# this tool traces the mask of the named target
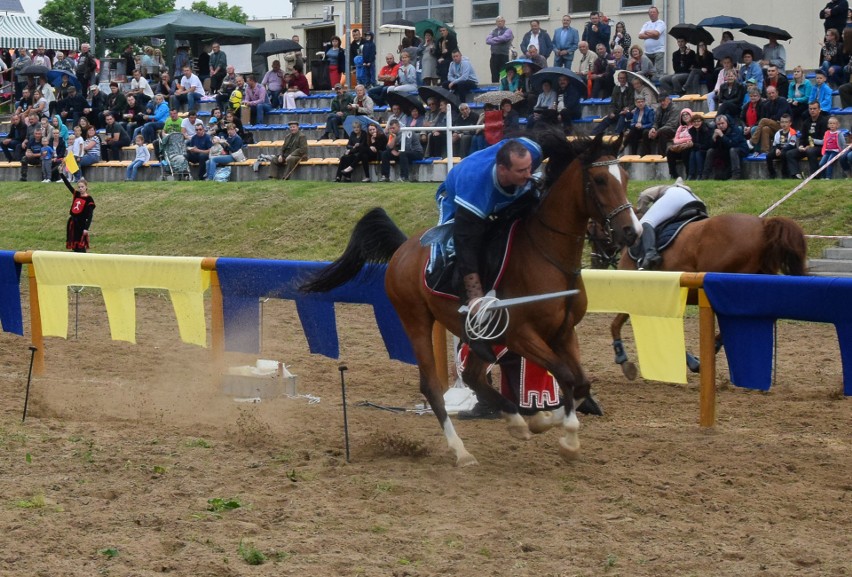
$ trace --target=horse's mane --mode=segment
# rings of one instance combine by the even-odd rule
[[[545,175],[546,179],[545,183],[547,187],[551,186],[574,160],[578,159],[585,165],[595,161],[604,155],[615,155],[620,145],[620,139],[614,143],[610,144],[604,143],[602,135],[592,138],[584,136],[578,137],[568,140],[561,129],[553,126],[540,123],[529,136],[541,146],[544,158],[548,159]]]

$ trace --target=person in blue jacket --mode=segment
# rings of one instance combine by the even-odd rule
[[[485,295],[480,274],[482,269],[480,261],[485,234],[494,219],[516,202],[538,192],[531,174],[540,166],[542,159],[542,150],[538,144],[526,137],[501,141],[471,155],[449,172],[445,181],[438,187],[436,198],[439,214],[439,226],[452,221],[452,238],[450,250],[455,250],[457,266],[456,274],[463,280],[462,302],[467,303]]]
[[[375,66],[377,53],[373,33],[368,31],[364,35],[361,47],[361,53],[364,78],[358,77],[358,82],[368,88],[373,87],[376,83],[376,70]]]

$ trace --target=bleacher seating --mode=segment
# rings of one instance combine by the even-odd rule
[[[266,179],[269,169],[262,165],[256,174],[251,167],[260,154],[277,154],[288,131],[288,122],[295,117],[309,141],[309,159],[303,162],[293,176],[293,180],[333,180],[346,140],[318,140],[325,130],[325,122],[334,94],[330,92],[319,92],[297,99],[297,109],[275,109],[266,114],[266,124],[245,125],[244,129],[252,134],[255,142],[246,147],[247,161],[232,164],[232,181]],[[625,156],[620,159],[631,178],[638,180],[668,180],[668,169],[664,157],[651,155],[643,157]],[[573,124],[576,135],[589,135],[599,120],[609,112],[610,98],[592,98],[582,100],[583,116]],[[97,181],[122,181],[127,167],[134,156],[133,147],[123,149],[122,160],[98,163],[87,169],[90,179]],[[447,171],[447,160],[432,158],[413,163],[410,177],[412,181],[429,182],[443,181]],[[744,179],[767,178],[765,156],[746,157],[743,167]],[[683,95],[675,98],[675,102],[699,111],[712,118],[715,113],[707,113],[706,97],[702,95]],[[0,162],[0,181],[17,181],[20,176],[20,164],[16,162]],[[839,117],[843,128],[852,130],[852,108],[839,109],[839,98],[835,90],[835,106],[830,113]],[[137,180],[158,180],[161,176],[160,164],[153,160],[138,172]],[[199,117],[206,118],[216,105],[214,97],[206,97],[201,101]],[[485,86],[472,91],[471,97],[497,89],[497,86]],[[33,169],[28,172],[30,181],[40,180],[41,171]],[[385,116],[388,106],[376,106],[375,111],[378,116]],[[4,135],[8,122],[0,122],[0,136]],[[482,104],[469,102],[470,107],[475,110],[482,109]],[[835,178],[843,178],[842,171],[835,169]],[[377,170],[373,169],[370,174],[373,180],[377,180]],[[802,172],[807,173],[807,163],[802,161]],[[397,175],[394,167],[392,176]]]

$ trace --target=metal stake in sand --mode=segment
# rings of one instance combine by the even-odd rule
[[[29,395],[30,391],[30,386],[35,352],[37,351],[37,347],[33,346],[30,346],[29,349],[31,352],[31,360],[29,368],[28,378],[26,388],[25,401],[23,411],[22,424],[24,423],[26,418],[27,412]]]
[[[344,425],[346,460],[348,464],[350,461],[350,450],[349,441],[348,424],[347,411],[346,394],[344,372],[349,369],[343,362],[337,367],[340,373],[342,394]]]
[[[75,295],[75,319],[74,323],[75,329],[75,341],[78,337],[78,330],[79,308],[79,297],[80,293],[84,290],[85,286],[81,286],[76,289],[70,288]]]

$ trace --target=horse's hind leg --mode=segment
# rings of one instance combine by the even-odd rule
[[[455,453],[457,466],[465,466],[478,464],[476,460],[466,449],[462,441],[458,436],[445,408],[442,385],[438,376],[431,338],[434,319],[414,319],[410,318],[403,319],[418,362],[420,378],[420,390],[431,407],[445,435],[449,448]]]
[[[486,371],[487,367],[481,359],[471,352],[467,360],[462,376],[462,380],[473,389],[479,401],[490,407],[498,407],[507,423],[508,430],[511,436],[521,440],[529,440],[531,435],[528,425],[518,411],[517,405],[505,397],[498,391],[493,388]]]
[[[615,354],[615,362],[621,366],[623,373],[628,380],[635,380],[638,373],[636,365],[629,359],[624,348],[621,336],[621,332],[624,325],[629,318],[629,315],[624,313],[618,313],[611,323],[611,333],[613,340],[612,344]]]

